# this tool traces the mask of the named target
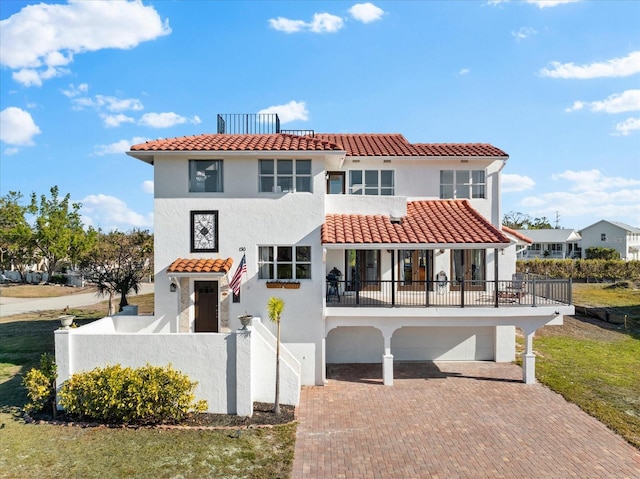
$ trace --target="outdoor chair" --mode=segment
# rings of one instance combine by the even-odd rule
[[[525,277],[524,273],[514,273],[512,277],[511,283],[506,286],[505,290],[499,292],[499,297],[502,299],[508,299],[516,300],[520,303],[525,294]]]

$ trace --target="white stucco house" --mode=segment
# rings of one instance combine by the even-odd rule
[[[517,259],[573,259],[580,258],[581,254],[580,246],[581,238],[580,234],[572,229],[524,229],[515,231],[528,237],[532,242],[524,249],[517,252]]]
[[[595,247],[612,248],[618,251],[622,260],[640,260],[640,229],[621,222],[602,220],[580,230],[583,259],[586,257],[586,250],[591,247]]]
[[[274,325],[268,323],[266,305],[270,296],[281,296],[286,304],[282,320],[282,341],[285,354],[284,403],[297,403],[300,385],[324,385],[328,363],[380,363],[384,385],[393,386],[393,361],[427,360],[514,361],[516,326],[526,334],[523,375],[525,383],[535,382],[532,336],[542,325],[562,324],[563,314],[572,314],[570,281],[529,282],[522,278],[514,280],[516,249],[530,242],[524,236],[501,226],[500,177],[509,155],[490,144],[441,144],[411,143],[400,134],[321,134],[313,132],[255,131],[228,132],[229,119],[219,115],[219,133],[157,140],[132,146],[128,154],[154,170],[155,312],[153,318],[105,318],[108,331],[88,328],[59,333],[62,354],[69,350],[71,366],[62,365],[62,377],[96,362],[96,349],[105,350],[105,337],[125,358],[135,354],[135,363],[175,356],[171,362],[204,384],[214,375],[217,384],[200,389],[212,411],[250,414],[252,400],[272,400]],[[82,335],[95,335],[81,362],[67,341],[81,345]],[[246,260],[237,296],[229,285],[244,256]],[[241,330],[238,317],[248,313],[255,319],[247,331]],[[257,121],[248,115],[245,124]]]

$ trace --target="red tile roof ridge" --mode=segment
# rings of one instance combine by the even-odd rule
[[[177,258],[167,269],[167,273],[225,273],[229,272],[233,264],[233,258],[228,258],[224,259],[220,258]]]
[[[534,243],[532,239],[517,231],[511,228],[504,225],[502,225],[502,230],[508,234],[510,234],[523,241],[529,244],[530,244]]]

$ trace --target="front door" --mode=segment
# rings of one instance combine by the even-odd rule
[[[485,289],[486,271],[486,254],[485,250],[475,249],[470,250],[453,250],[451,257],[451,277],[453,281],[451,287],[452,290],[460,290],[460,284],[463,279],[465,282],[465,290],[476,290],[480,291]]]
[[[218,281],[197,281],[194,283],[195,295],[195,332],[218,332]]]

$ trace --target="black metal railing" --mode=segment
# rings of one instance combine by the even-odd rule
[[[531,281],[496,281],[492,280],[482,281],[393,281],[387,280],[363,282],[330,280],[326,285],[326,303],[328,307],[463,307],[490,307],[570,305],[572,300],[572,284],[570,279],[540,279],[532,278]]]
[[[260,114],[217,114],[217,134],[271,134],[280,133],[280,121],[278,115],[274,113],[264,113]]]

